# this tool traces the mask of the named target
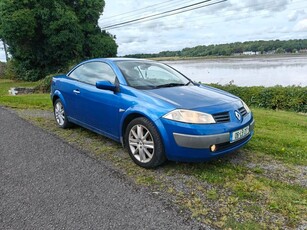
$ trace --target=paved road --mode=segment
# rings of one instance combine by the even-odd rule
[[[0,107],[0,187],[0,229],[193,229],[199,229],[195,224],[184,222],[175,211],[168,207],[165,203],[151,195],[148,190],[139,188],[127,182],[103,162],[93,159],[59,139],[21,119],[11,112]]]

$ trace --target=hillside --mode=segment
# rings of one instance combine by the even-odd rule
[[[163,51],[159,53],[153,54],[139,54],[127,55],[127,57],[140,58],[170,57],[194,57],[217,56],[228,56],[235,55],[233,56],[246,55],[274,54],[293,53],[307,53],[307,39],[295,39],[297,40],[292,40],[284,41],[278,40],[262,41],[264,40],[256,41],[237,42],[233,43],[212,45],[200,45],[195,47],[189,48],[185,48],[179,51]]]

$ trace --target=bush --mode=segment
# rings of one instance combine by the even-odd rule
[[[4,74],[6,66],[6,63],[0,62],[0,78],[4,78]]]
[[[287,110],[291,111],[307,113],[307,87],[295,86],[289,86],[285,87],[281,86],[267,87],[260,86],[248,87],[240,87],[232,84],[223,86],[218,84],[209,85],[218,88],[233,94],[239,97],[243,100],[249,105],[255,107],[266,108],[276,110]]]
[[[17,72],[14,61],[13,60],[9,60],[6,64],[6,66],[4,72],[4,78],[14,80],[18,80],[17,76],[16,75],[16,70]]]
[[[56,75],[57,74],[53,74],[49,75],[39,81],[38,80],[38,84],[35,88],[36,93],[37,92],[46,93],[50,92],[51,84],[52,77]]]

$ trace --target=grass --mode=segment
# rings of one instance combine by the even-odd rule
[[[18,82],[10,80],[4,79],[0,79],[0,104],[6,106],[14,108],[25,109],[52,109],[52,105],[49,94],[37,94],[19,95],[13,96],[8,94],[8,90],[11,88],[16,87],[33,87],[37,85],[37,83],[29,82]]]
[[[146,170],[137,166],[132,162],[124,149],[117,143],[79,127],[65,130],[57,128],[53,120],[35,116],[31,117],[28,113],[23,115],[23,110],[16,110],[25,118],[81,149],[98,160],[110,162],[116,169],[141,186],[149,187],[153,191],[167,195],[184,213],[188,213],[191,218],[215,228],[228,229],[292,229],[306,224],[307,214],[307,193],[306,186],[301,183],[306,177],[305,172],[307,164],[307,122],[306,115],[282,111],[273,111],[261,109],[253,109],[256,122],[255,135],[249,144],[239,151],[223,158],[203,163],[182,163],[170,162],[155,170]],[[49,94],[17,96],[7,96],[7,89],[14,86],[29,86],[34,83],[15,83],[11,81],[0,80],[0,104],[22,109],[27,108],[37,108],[51,110]]]
[[[254,152],[272,155],[277,159],[285,162],[303,165],[307,165],[307,114],[304,115],[291,112],[281,111],[275,111],[259,109],[254,109],[254,113],[256,122],[256,132],[253,141],[249,144],[247,149]]]

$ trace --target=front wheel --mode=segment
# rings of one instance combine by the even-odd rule
[[[127,127],[125,135],[125,143],[128,150],[130,156],[135,163],[140,166],[146,168],[152,168],[156,167],[160,165],[166,161],[163,144],[160,136],[155,126],[147,119],[143,117],[135,119],[131,121]]]
[[[70,127],[71,125],[71,124],[68,120],[66,115],[64,107],[61,100],[59,99],[57,99],[54,103],[54,113],[55,119],[59,127],[64,129]]]

